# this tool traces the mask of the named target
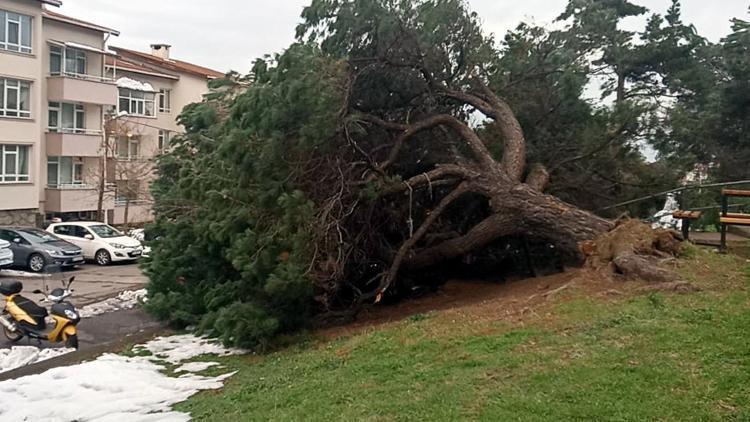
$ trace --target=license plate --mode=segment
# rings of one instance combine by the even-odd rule
[[[143,252],[139,250],[135,250],[130,254],[133,256],[140,256],[142,253]]]
[[[73,262],[80,262],[84,260],[84,258],[82,257],[77,257],[72,259]]]

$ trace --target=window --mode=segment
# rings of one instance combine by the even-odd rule
[[[159,112],[164,113],[171,113],[171,90],[167,89],[159,89]]]
[[[53,228],[54,233],[58,235],[69,236],[83,238],[87,235],[91,234],[86,228],[81,226],[75,225],[58,225]]]
[[[154,115],[154,111],[155,93],[140,91],[121,88],[119,92],[118,112],[126,112],[131,115],[153,117]]]
[[[30,82],[22,81],[11,79],[4,79],[0,78],[0,116],[11,117],[31,118],[30,107]]]
[[[85,109],[83,105],[77,104],[50,102],[48,108],[48,127],[51,132],[76,133],[82,133],[86,132],[85,125]]]
[[[32,53],[32,17],[1,10],[0,11],[0,49],[17,52],[28,53]]]
[[[29,146],[21,145],[9,145],[0,145],[0,183],[21,182],[29,182]]]
[[[74,76],[86,75],[86,55],[84,51],[71,48],[65,48],[57,46],[50,46],[50,75],[59,75],[64,74],[70,76]]]
[[[164,151],[169,148],[170,142],[170,132],[165,130],[159,130],[158,137],[158,147],[159,151]]]
[[[83,164],[81,158],[67,157],[48,157],[47,164],[47,181],[48,187],[54,188],[67,187],[75,187],[83,185]]]
[[[118,158],[127,160],[130,159],[135,159],[139,158],[140,154],[140,142],[139,138],[122,136],[117,138],[116,149]]]
[[[140,181],[136,180],[120,180],[116,182],[116,195],[115,200],[116,204],[121,205],[138,201],[139,197],[140,187]]]

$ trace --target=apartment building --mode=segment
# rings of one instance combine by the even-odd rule
[[[108,221],[117,224],[151,220],[147,184],[153,179],[152,158],[168,146],[170,138],[181,131],[175,120],[182,107],[198,100],[208,91],[207,81],[222,75],[218,72],[169,58],[169,46],[156,44],[150,54],[121,49],[108,50],[107,45],[111,37],[119,35],[118,31],[57,13],[54,9],[62,4],[59,0],[0,0],[0,225],[35,225],[46,218],[60,217],[66,220],[95,218],[100,201]]]
[[[114,176],[116,187],[115,205],[111,220],[115,224],[148,222],[152,219],[150,198],[148,186],[155,176],[151,165],[153,158],[169,147],[170,139],[183,131],[176,120],[179,113],[186,105],[201,101],[208,90],[208,81],[224,76],[220,72],[170,57],[170,44],[152,44],[149,54],[118,47],[110,47],[117,55],[106,59],[106,71],[108,76],[115,80],[119,90],[116,121],[110,127],[114,153],[117,163]]]

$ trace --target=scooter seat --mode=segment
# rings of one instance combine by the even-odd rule
[[[30,316],[33,318],[36,323],[36,328],[40,329],[44,329],[46,326],[45,318],[49,315],[47,309],[38,305],[29,299],[19,295],[14,298],[15,304]]]

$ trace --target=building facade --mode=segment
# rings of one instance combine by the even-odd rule
[[[59,217],[65,220],[94,219],[101,204],[105,219],[114,224],[147,222],[151,219],[148,185],[153,178],[153,158],[168,147],[170,138],[182,131],[175,119],[183,106],[200,100],[208,90],[207,81],[222,75],[218,72],[169,58],[169,46],[156,44],[150,54],[121,49],[108,50],[107,45],[111,37],[120,35],[115,30],[59,14],[54,9],[62,3],[57,0],[0,0],[0,225],[40,225],[46,218]]]

